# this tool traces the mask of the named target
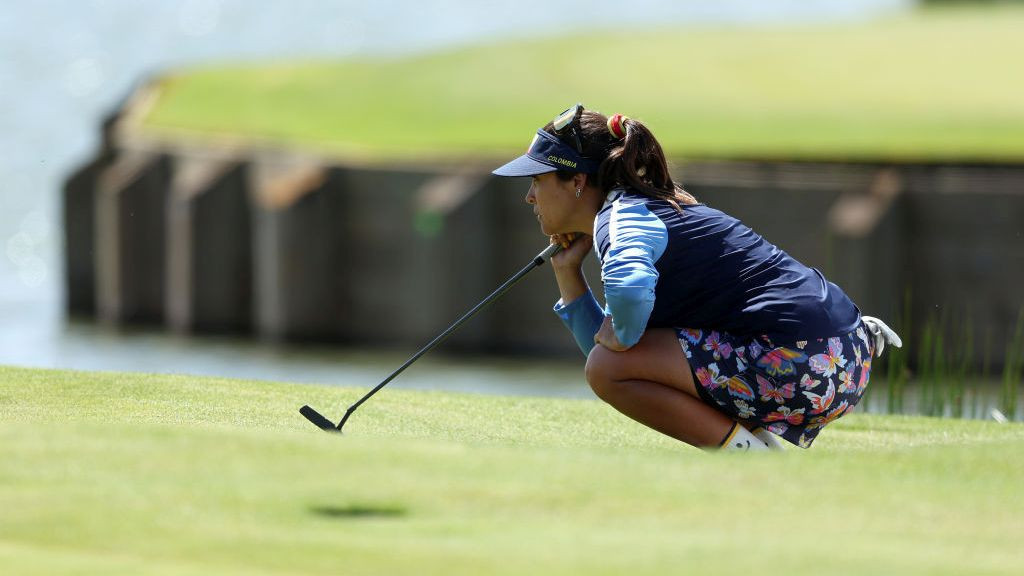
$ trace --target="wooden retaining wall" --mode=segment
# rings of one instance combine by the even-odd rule
[[[132,101],[104,123],[104,145],[95,158],[67,177],[64,192],[67,307],[69,313],[116,325],[135,323],[158,324],[180,333],[232,332],[267,339],[419,347],[531,259],[546,244],[529,207],[522,202],[529,181],[491,177],[489,164],[449,166],[407,163],[400,166],[359,165],[283,149],[141,136],[130,120]],[[702,201],[737,216],[767,238],[843,287],[864,312],[894,321],[910,287],[912,328],[903,334],[913,339],[930,316],[945,321],[952,339],[969,316],[979,348],[988,333],[994,367],[1000,366],[1024,289],[1024,166],[904,165],[765,162],[677,162],[677,177]],[[550,309],[558,294],[550,270],[540,269],[455,335],[448,346],[469,351],[572,356],[579,353]],[[586,266],[592,285],[600,285],[595,261]]]

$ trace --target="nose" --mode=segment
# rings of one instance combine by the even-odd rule
[[[527,193],[525,198],[525,202],[532,205],[536,203],[536,197],[534,189],[534,185],[531,183],[530,187]]]

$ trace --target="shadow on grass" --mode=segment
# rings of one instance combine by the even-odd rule
[[[400,518],[408,515],[408,510],[404,507],[392,505],[350,504],[342,506],[323,505],[310,507],[309,512],[315,516],[331,519],[353,519],[376,518]]]

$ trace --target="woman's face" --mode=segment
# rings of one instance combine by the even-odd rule
[[[526,196],[525,201],[533,206],[533,210],[539,221],[543,233],[547,235],[575,232],[571,223],[575,209],[579,206],[573,180],[560,181],[554,172],[533,176],[531,186]]]

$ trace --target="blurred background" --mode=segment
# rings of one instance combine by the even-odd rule
[[[1014,68],[1019,45],[1000,45],[1019,31],[1024,11],[1006,2],[820,1],[637,1],[624,10],[617,2],[275,2],[145,0],[18,3],[0,16],[0,363],[36,367],[181,373],[360,386],[374,385],[410,354],[530,259],[546,243],[521,200],[528,183],[488,180],[486,171],[525,147],[534,128],[577,100],[642,118],[662,138],[683,182],[702,199],[736,215],[847,289],[865,312],[893,320],[910,346],[876,371],[879,386],[868,400],[875,409],[972,416],[1018,412],[1022,353],[1021,316],[1024,120]],[[582,378],[582,358],[549,309],[557,295],[550,273],[540,270],[439,353],[423,359],[393,385],[493,393],[591,396]],[[244,283],[204,297],[216,275]],[[382,223],[371,218],[381,205],[397,216]],[[154,210],[151,225],[132,231],[146,210]]]

